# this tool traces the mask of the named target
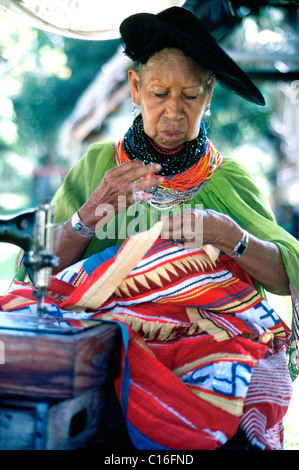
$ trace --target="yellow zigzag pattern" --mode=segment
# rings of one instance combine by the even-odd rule
[[[100,319],[111,320],[118,320],[128,325],[143,338],[147,341],[163,341],[167,342],[183,335],[194,336],[202,333],[203,331],[199,322],[191,323],[176,323],[147,320],[142,319],[129,314],[115,314],[107,313],[99,317]]]
[[[138,295],[141,293],[137,284],[136,286],[136,281],[143,286],[143,294],[145,289],[152,290],[148,282],[149,280],[153,282],[157,285],[157,288],[162,288],[166,286],[170,283],[181,278],[181,271],[183,271],[187,276],[195,271],[202,272],[208,267],[212,269],[214,264],[206,253],[202,252],[191,256],[170,261],[153,269],[145,274],[140,274],[128,277],[123,281],[114,292],[115,295],[119,297],[132,297],[131,291],[134,295]],[[172,274],[172,282],[170,276]]]

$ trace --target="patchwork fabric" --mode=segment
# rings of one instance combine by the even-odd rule
[[[118,322],[123,338],[121,372],[115,383],[116,389],[133,443],[140,449],[214,449],[221,446],[234,435],[239,427],[243,429],[251,443],[263,449],[279,449],[282,445],[280,424],[291,399],[291,382],[287,367],[285,352],[290,340],[290,331],[271,307],[260,295],[249,278],[230,257],[223,256],[213,261],[203,248],[187,249],[159,237],[160,226],[156,226],[146,235],[136,234],[114,251],[95,255],[70,267],[53,277],[45,302],[50,306],[48,316],[53,311],[58,323],[60,317],[82,319],[90,318]],[[28,284],[16,282],[9,294],[0,299],[2,309],[8,311],[33,312],[35,306],[34,289]]]

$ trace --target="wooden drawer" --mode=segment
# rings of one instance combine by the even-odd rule
[[[119,329],[116,324],[92,320],[81,322],[74,320],[70,322],[64,319],[27,317],[0,312],[0,337],[2,364],[0,364],[1,384],[1,396],[14,396],[64,399],[72,398],[88,391],[96,389],[117,376],[119,369],[121,337]]]

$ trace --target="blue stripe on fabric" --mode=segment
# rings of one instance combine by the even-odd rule
[[[223,306],[224,304],[229,303],[230,300],[234,299],[238,299],[246,294],[248,294],[254,290],[255,289],[251,286],[249,286],[237,294],[230,294],[226,296],[219,300],[219,301],[203,305],[201,305],[201,308],[211,308]]]
[[[153,247],[149,249],[145,256],[150,256],[153,254],[154,254],[162,248],[167,248],[171,246],[173,246],[173,242],[168,240],[166,240],[154,245]]]
[[[121,387],[121,405],[125,417],[127,413],[130,381],[130,372],[127,354],[128,350],[129,340],[129,327],[126,325],[119,322],[118,325],[120,327],[122,336],[124,350],[123,369],[123,373]]]
[[[107,248],[101,252],[96,253],[88,258],[84,261],[83,266],[84,270],[86,271],[88,275],[91,275],[93,272],[97,267],[115,256],[120,248],[120,246],[112,246]]]
[[[69,283],[70,285],[77,276],[78,274],[77,272],[75,273],[66,281],[65,282]],[[61,280],[64,280],[67,276],[70,273],[67,271],[61,276]]]
[[[129,342],[129,327],[123,323],[107,320],[102,320],[103,322],[115,324],[120,328],[122,336],[124,350],[123,369],[123,373],[121,387],[121,404],[124,416],[127,417],[127,412],[129,392],[130,384],[130,375],[129,364],[127,355]],[[173,450],[168,448],[153,441],[142,433],[126,418],[126,424],[129,435],[135,447],[141,450]]]
[[[151,260],[147,262],[144,262],[142,264],[142,268],[143,268],[154,263],[156,264],[158,262],[166,257],[166,259],[168,258],[169,254],[168,252],[164,253],[163,250],[161,255],[156,257],[154,261]],[[177,253],[181,252],[185,250],[185,248],[180,248],[182,249],[179,249],[175,252]],[[146,259],[148,254],[143,258],[143,261]],[[171,244],[173,246],[174,246],[172,242]],[[171,262],[171,259],[168,261]],[[156,250],[159,251],[161,250]]]
[[[129,343],[129,327],[123,323],[99,318],[103,323],[109,323],[115,325],[117,325],[120,329],[122,337],[122,344],[124,349],[123,368],[123,374],[121,388],[121,404],[123,411],[124,415],[126,416],[127,411],[129,391],[130,381],[130,373],[128,359],[127,355]]]
[[[216,279],[220,279],[228,274],[225,271],[223,274],[223,272],[218,275],[213,277],[209,275],[205,276],[206,277],[200,279],[200,280],[196,279],[192,282],[188,284],[188,287],[192,287],[195,286],[201,287],[204,285],[204,281],[211,279],[213,281]],[[186,287],[185,286],[181,286],[174,291],[173,290],[167,294],[164,290],[159,297],[159,295],[158,294],[154,301],[157,301],[161,298],[172,297],[170,296],[178,295],[181,291],[185,291]],[[188,307],[199,307],[199,305],[189,305],[188,303]],[[206,308],[208,307],[204,306],[200,305],[200,308]]]
[[[137,449],[142,450],[174,450],[172,449],[164,446],[153,441],[138,430],[129,420],[126,420],[127,429],[130,437],[133,443]]]
[[[241,319],[248,328],[250,330],[255,334],[258,335],[259,333],[259,331],[257,329],[249,320],[245,319]]]

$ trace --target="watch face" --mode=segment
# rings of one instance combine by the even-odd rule
[[[79,222],[77,223],[76,224],[74,227],[75,230],[78,231],[82,229],[82,226]]]
[[[86,237],[92,237],[95,233],[95,232],[91,230],[86,226],[85,225],[83,221],[81,221],[77,213],[72,217],[72,226],[76,232],[78,232],[81,236]]]
[[[247,246],[245,243],[241,243],[237,250],[236,251],[239,256],[241,256],[244,252],[246,250]]]

